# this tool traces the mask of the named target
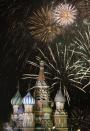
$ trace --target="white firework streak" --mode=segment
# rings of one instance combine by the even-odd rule
[[[89,61],[90,59],[90,26],[87,26],[86,30],[85,28],[83,34],[82,33],[79,29],[77,33],[78,36],[75,37],[75,41],[74,39],[73,42],[74,44],[78,45],[79,52],[78,49],[76,52],[77,54],[81,54],[85,60]]]
[[[81,28],[79,31],[78,29],[77,36],[76,34],[74,41],[73,39],[73,44],[78,46],[77,47],[77,48],[74,52],[77,54],[83,59],[84,63],[84,67],[82,67],[82,69],[80,73],[83,72],[82,75],[81,77],[80,75],[81,82],[83,78],[84,79],[88,79],[89,81],[83,88],[84,89],[88,87],[89,87],[90,84],[90,25],[86,25],[84,29],[83,26],[81,31]]]
[[[72,63],[74,64],[71,65],[74,53],[75,53],[73,49],[72,52],[70,56],[69,55],[67,59],[67,57],[68,53],[67,55],[67,49],[66,45],[63,53],[63,61],[62,61],[64,65],[65,70],[64,68],[64,70],[68,73],[67,76],[68,81],[72,83],[72,85],[76,86],[74,85],[76,84],[77,86],[76,87],[82,91],[85,92],[85,91],[78,86],[79,85],[77,84],[82,85],[81,80],[80,82],[81,76],[82,76],[84,75],[86,70],[84,72],[84,69],[86,69],[79,64],[83,62],[79,60]],[[52,50],[53,49],[49,46],[48,50],[50,51],[49,55],[51,56],[52,60],[50,58],[49,60],[48,58],[48,56],[44,54],[41,50],[39,50],[41,54],[43,57],[43,58],[46,62],[50,70],[51,69],[52,69],[54,73],[55,71],[56,73],[55,72],[54,77],[53,79],[61,81],[63,81],[63,79],[61,75],[62,73],[60,72],[62,72],[60,68],[58,68],[62,65],[59,65],[58,60],[60,63],[60,59],[58,58],[62,57],[60,52],[59,49],[59,45],[56,44],[56,51],[57,57]],[[57,63],[56,61],[56,56],[58,59]],[[53,64],[52,65],[52,61],[55,63]],[[48,61],[47,62],[47,58],[48,60]],[[55,84],[57,84],[56,82]]]
[[[75,22],[77,14],[77,11],[74,6],[73,6],[69,4],[61,4],[59,5],[53,10],[52,17],[55,23],[59,25],[60,26],[65,26],[73,24]]]
[[[47,72],[45,72],[46,76],[46,79],[50,80],[51,82],[50,92],[52,92],[57,88],[57,84],[58,86],[60,82],[61,84],[62,90],[63,90],[68,101],[70,100],[67,84],[67,83],[74,87],[75,87],[81,91],[83,91],[85,94],[84,88],[85,90],[86,86],[88,86],[89,83],[85,86],[82,88],[82,84],[81,80],[84,79],[88,77],[90,73],[89,70],[87,73],[87,68],[81,64],[83,64],[83,61],[81,59],[73,61],[74,59],[74,55],[75,57],[76,53],[73,49],[72,51],[67,49],[67,46],[64,47],[64,49],[61,49],[61,46],[57,44],[56,44],[55,48],[53,48],[50,46],[47,48],[49,52],[48,55],[46,51],[45,53],[40,49],[38,47],[39,54],[40,52],[39,56],[36,56],[36,58],[37,62],[35,63],[31,61],[28,61],[28,63],[37,68],[39,68],[38,64],[35,64],[38,62],[39,64],[40,60],[43,60],[45,64],[45,65],[47,68]],[[23,79],[37,79],[38,75],[34,74],[24,74],[23,77]],[[33,86],[32,90],[34,88]]]
[[[31,61],[27,61],[27,63],[39,68],[39,65]]]
[[[85,28],[83,33],[79,30],[78,29],[77,36],[76,35],[75,40],[73,40],[73,44],[77,45],[78,47],[78,49],[74,51],[76,52],[74,53],[81,55],[89,64],[90,60],[90,26],[87,26],[87,28]]]

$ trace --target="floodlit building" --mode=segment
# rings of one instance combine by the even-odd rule
[[[23,99],[20,94],[19,89],[18,89],[16,94],[15,95],[11,100],[11,103],[13,107],[13,113],[11,119],[13,124],[11,125],[15,128],[22,128],[23,130],[24,131],[28,131],[29,128],[30,130],[31,131],[39,131],[43,129],[47,131],[52,129],[56,129],[58,131],[68,131],[67,124],[67,114],[64,109],[65,99],[60,89],[59,91],[58,91],[53,102],[50,98],[49,87],[46,82],[44,72],[44,63],[42,60],[40,63],[40,69],[38,77],[36,83],[34,87],[34,90],[33,97],[29,91]],[[56,109],[54,110],[52,110],[52,103],[55,103]]]

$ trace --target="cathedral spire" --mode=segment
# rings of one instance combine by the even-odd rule
[[[40,63],[40,69],[38,79],[40,81],[44,81],[45,80],[44,69],[44,62],[42,60]]]

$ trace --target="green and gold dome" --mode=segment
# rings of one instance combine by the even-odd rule
[[[16,93],[14,96],[11,100],[11,104],[14,105],[21,105],[22,103],[22,98],[20,93],[18,89]]]

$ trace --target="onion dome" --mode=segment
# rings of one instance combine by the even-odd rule
[[[65,103],[65,98],[62,93],[61,90],[59,90],[56,95],[54,101],[57,102]]]
[[[15,95],[11,100],[11,104],[14,105],[21,105],[22,103],[22,98],[20,93],[18,89]]]
[[[23,99],[23,104],[26,105],[34,105],[35,104],[35,100],[31,95],[29,91],[27,94]]]

